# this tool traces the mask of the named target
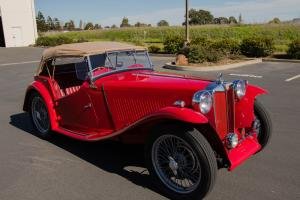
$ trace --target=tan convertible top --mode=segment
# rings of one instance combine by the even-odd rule
[[[99,54],[112,51],[133,50],[146,50],[146,48],[144,47],[136,46],[124,43],[114,42],[84,42],[86,43],[82,43],[66,44],[46,49],[43,53],[43,60],[46,60],[50,58],[57,57],[75,56],[78,57]]]

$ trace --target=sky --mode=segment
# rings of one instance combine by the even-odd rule
[[[134,24],[139,21],[145,23],[154,25],[162,19],[166,20],[172,25],[180,25],[184,20],[185,0],[123,0],[125,1],[117,0],[35,0],[36,11],[41,11],[46,16],[56,17],[65,22],[71,19],[74,20],[78,24],[80,20],[101,24],[103,26],[111,26],[113,23],[119,26],[123,17],[128,17],[130,24]],[[300,18],[300,0],[242,0],[238,1],[234,0],[190,0],[190,8],[209,10],[215,17],[225,16],[224,17],[234,16],[237,18],[241,13],[243,20],[247,23],[257,23],[266,22],[278,16],[281,20],[290,20],[294,18]]]

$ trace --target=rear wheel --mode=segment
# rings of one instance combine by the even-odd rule
[[[268,112],[264,106],[257,100],[256,100],[254,105],[255,119],[253,126],[253,129],[257,132],[258,136],[258,140],[263,149],[266,147],[269,142],[271,138],[272,132],[272,124],[270,116]]]
[[[202,136],[200,132],[195,129],[182,126],[165,125],[157,128],[153,132],[147,142],[145,153],[146,161],[148,169],[156,185],[172,199],[201,199],[207,195],[211,190],[213,188],[216,177],[217,167],[216,159],[213,151],[206,139]]]
[[[30,116],[33,123],[34,127],[38,132],[39,136],[43,138],[47,138],[50,137],[51,134],[50,121],[47,107],[42,97],[36,92],[35,92],[31,94],[30,109]]]

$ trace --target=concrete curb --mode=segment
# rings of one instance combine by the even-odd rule
[[[177,56],[173,54],[165,54],[153,53],[149,53],[150,56],[153,57],[151,56],[156,57],[170,57],[174,58]]]
[[[300,63],[300,60],[290,59],[283,59],[269,58],[263,58],[262,61],[265,62],[283,62],[296,63]]]
[[[231,64],[225,65],[216,66],[202,67],[183,66],[179,66],[173,65],[171,63],[167,63],[163,68],[168,69],[182,71],[218,71],[230,69],[241,67],[248,65],[257,64],[262,62],[262,59],[260,58],[258,59],[247,59],[246,61],[238,63]]]

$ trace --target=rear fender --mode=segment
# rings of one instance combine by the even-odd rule
[[[47,107],[49,115],[51,125],[52,129],[56,129],[58,126],[57,120],[57,116],[54,107],[55,107],[54,104],[53,100],[47,89],[42,83],[35,81],[29,86],[26,92],[23,108],[24,111],[29,112],[30,112],[30,98],[32,93],[35,92],[39,93],[43,99]]]

